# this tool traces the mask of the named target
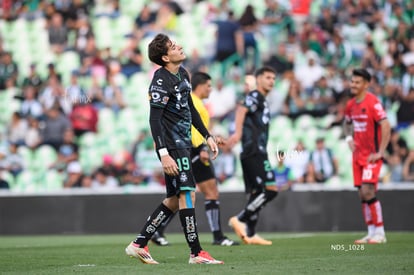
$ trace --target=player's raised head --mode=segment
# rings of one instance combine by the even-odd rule
[[[166,62],[163,60],[163,56],[167,55],[168,53],[170,38],[166,35],[161,33],[157,35],[156,35],[154,39],[149,43],[148,48],[148,56],[150,60],[156,64],[161,66],[165,66]]]

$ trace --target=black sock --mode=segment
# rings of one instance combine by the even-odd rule
[[[215,240],[220,240],[224,237],[222,232],[220,218],[220,212],[219,201],[215,200],[206,200],[205,203],[205,209],[207,218],[210,228],[210,229],[213,234],[214,241]]]
[[[250,195],[249,201],[245,208],[238,216],[239,220],[246,223],[250,220],[252,216],[259,212],[268,202],[272,200],[277,196],[278,192],[274,191],[266,190],[264,192],[260,192],[256,193]]]
[[[157,231],[160,236],[164,236],[164,232],[166,228],[170,222],[174,217],[176,213],[174,213],[172,214],[162,222],[160,226],[158,227]]]
[[[262,192],[255,192],[257,193],[250,194],[250,196],[247,204],[243,210],[238,214],[238,219],[243,222],[246,223],[250,220],[251,216],[255,214],[259,208],[259,206],[263,205],[264,201],[264,193]],[[255,202],[260,201],[260,204]]]
[[[249,217],[251,218],[246,222],[247,228],[247,232],[246,232],[248,237],[251,237],[256,234],[256,232],[255,230],[259,215],[259,212],[257,212],[257,213]]]
[[[179,215],[184,234],[187,242],[191,250],[191,254],[195,255],[193,256],[198,256],[198,254],[202,249],[199,241],[197,229],[195,213],[195,209],[193,208],[189,208],[185,209],[180,209],[179,211]]]
[[[145,247],[150,239],[151,237],[164,220],[168,219],[173,213],[172,211],[163,204],[161,203],[152,214],[148,218],[143,228],[140,233],[137,237],[134,243],[140,245],[140,247]]]

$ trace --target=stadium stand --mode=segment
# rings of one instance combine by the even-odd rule
[[[393,126],[407,143],[409,150],[414,150],[414,74],[407,93],[402,93],[402,77],[414,64],[414,4],[410,1],[371,0],[372,9],[367,11],[354,1],[312,1],[305,21],[310,24],[312,31],[302,28],[301,17],[294,13],[289,1],[263,0],[198,1],[184,0],[171,1],[85,0],[79,5],[65,3],[72,1],[38,1],[37,12],[27,12],[27,1],[2,1],[0,27],[0,147],[7,149],[12,113],[20,111],[23,94],[23,80],[28,76],[30,65],[35,63],[37,72],[44,81],[54,76],[48,68],[53,63],[65,91],[58,96],[72,107],[81,98],[87,99],[98,111],[97,131],[84,133],[78,137],[79,159],[85,174],[91,176],[96,169],[102,166],[104,155],[115,156],[124,151],[131,151],[131,146],[140,132],[148,131],[148,112],[147,91],[151,75],[155,68],[147,59],[147,44],[156,32],[166,32],[177,40],[184,47],[190,63],[196,49],[202,60],[200,68],[209,72],[215,79],[224,78],[226,85],[236,85],[238,95],[244,92],[234,76],[252,73],[248,67],[241,68],[242,57],[235,55],[220,63],[213,61],[216,25],[212,22],[223,18],[223,4],[239,18],[248,4],[252,5],[260,23],[256,26],[255,34],[263,65],[276,53],[277,45],[284,44],[287,51],[284,62],[291,65],[291,69],[279,74],[273,93],[277,104],[270,127],[269,152],[274,152],[279,148],[292,151],[298,140],[302,140],[307,150],[313,150],[317,137],[324,136],[327,146],[333,150],[339,161],[340,179],[325,184],[344,186],[352,186],[352,176],[349,167],[351,154],[343,140],[341,125],[344,101],[348,97],[347,82],[350,70],[366,59],[371,61],[364,63],[376,79],[371,90],[383,101]],[[25,169],[14,178],[3,165],[2,178],[8,182],[11,190],[18,192],[36,192],[62,189],[66,170],[48,169],[57,157],[56,151],[48,145],[41,145],[35,149],[30,149],[24,144],[19,144],[18,152],[24,159]],[[369,32],[362,44],[366,46],[372,41],[375,47],[374,56],[361,57],[354,55],[349,66],[341,68],[346,52],[346,46],[354,41],[335,42],[337,38],[345,39],[342,32],[344,25],[349,25],[350,15],[358,17],[358,24],[368,25]],[[307,64],[311,58],[323,68],[329,86],[335,94],[319,95],[312,89],[300,88],[299,98],[293,98],[304,102],[298,115],[293,116],[290,85],[295,78],[305,88],[308,75],[298,78],[297,71],[307,65],[310,77],[313,73],[313,65]],[[64,26],[68,31],[63,53],[54,52],[49,42],[48,30],[53,13],[63,14]],[[121,73],[120,67],[127,62],[120,54],[132,36],[138,37],[136,47],[139,53],[138,64],[142,70],[129,77]],[[154,15],[148,22],[151,31],[141,34],[136,24],[136,20],[144,5],[148,5]],[[74,72],[78,73],[84,97],[72,97],[68,93],[71,76]],[[317,97],[332,96],[336,102],[322,115],[317,112]],[[77,21],[86,17],[92,29],[89,35],[81,36],[83,29],[78,28]],[[173,14],[168,21],[156,16],[166,5]],[[120,96],[127,105],[114,109],[105,100],[118,100]],[[118,96],[113,89],[107,89],[110,76],[122,93]],[[225,127],[225,135],[231,132],[231,120],[217,122]],[[400,17],[394,13],[396,5],[404,5],[404,14]],[[242,181],[232,179],[222,184],[237,185],[242,189]],[[265,36],[264,27],[272,27],[274,32],[270,38]],[[274,23],[265,23],[262,19],[267,16],[276,18]],[[388,168],[385,164],[382,180],[386,183]],[[241,179],[240,167],[238,163],[235,178]],[[400,106],[413,109],[406,116]],[[332,17],[323,17],[323,10],[329,10]],[[41,98],[44,86],[37,93],[37,101]],[[93,87],[94,77],[98,79],[99,87]],[[135,163],[137,171],[146,164]],[[11,54],[12,64],[6,60],[7,53]],[[38,119],[41,130],[43,117]]]

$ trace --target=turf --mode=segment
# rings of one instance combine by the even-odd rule
[[[0,274],[70,274],[74,273],[97,274],[203,274],[334,274],[414,274],[414,233],[406,233],[388,232],[388,243],[383,245],[375,245],[353,246],[352,241],[356,238],[361,237],[363,233],[355,233],[304,233],[300,234],[280,233],[269,233],[261,235],[273,241],[273,246],[255,246],[243,245],[232,247],[218,247],[210,244],[211,238],[210,234],[201,234],[200,238],[204,249],[210,252],[214,257],[225,261],[225,265],[188,265],[188,249],[181,234],[167,234],[172,246],[164,247],[150,246],[151,253],[155,259],[159,261],[160,265],[145,265],[135,259],[131,259],[124,254],[124,249],[134,236],[130,234],[126,235],[38,236],[20,236],[0,237]],[[234,238],[233,234],[228,235]]]

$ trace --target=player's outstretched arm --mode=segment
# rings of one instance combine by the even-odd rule
[[[235,144],[240,141],[243,131],[243,124],[245,119],[246,113],[247,115],[248,109],[242,105],[238,105],[236,109],[235,124],[235,130],[234,134],[229,137],[227,141],[227,142],[230,147],[234,147]]]

